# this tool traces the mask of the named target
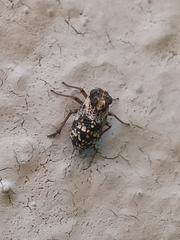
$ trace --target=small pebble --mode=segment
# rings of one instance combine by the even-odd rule
[[[24,9],[23,10],[26,15],[30,13],[30,11],[28,7],[24,7]]]
[[[54,11],[52,9],[48,9],[47,12],[49,17],[53,17],[54,15]]]
[[[0,183],[0,188],[1,192],[6,194],[10,192],[12,190],[13,186],[13,182],[12,182],[8,180],[4,179],[5,180],[1,180]]]

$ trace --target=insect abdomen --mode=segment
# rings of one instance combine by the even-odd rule
[[[88,148],[89,146],[94,145],[101,136],[102,130],[102,126],[94,121],[86,117],[81,117],[77,120],[74,120],[73,124],[72,125],[71,137],[72,143],[75,147],[78,147],[82,149]]]

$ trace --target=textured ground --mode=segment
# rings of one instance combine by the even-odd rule
[[[77,0],[0,0],[0,7],[0,115],[0,175],[1,179],[0,208],[0,239],[5,240],[160,240],[180,240],[180,234],[180,133],[179,128],[180,114],[179,110],[180,106],[179,96],[180,92],[179,67],[180,63],[180,0]],[[78,94],[78,92],[70,90],[61,85],[62,81],[81,86],[88,91],[96,86],[107,89],[112,96],[120,99],[112,105],[112,110],[125,121],[137,124],[143,128],[126,128],[113,119],[109,121],[114,125],[109,132],[105,134],[100,144],[101,155],[97,154],[90,168],[86,169],[88,159],[82,159],[77,155],[73,155],[69,134],[70,127],[73,119],[69,120],[61,135],[54,139],[49,139],[45,136],[55,130],[69,109],[78,106],[70,100],[53,95],[49,90],[53,88],[68,93]],[[8,181],[13,191],[3,193]]]

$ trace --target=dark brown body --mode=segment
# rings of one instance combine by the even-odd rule
[[[76,115],[75,120],[73,121],[71,133],[71,138],[73,146],[77,147],[78,148],[83,149],[87,148],[96,144],[96,143],[100,138],[103,132],[103,129],[107,121],[107,117],[109,108],[107,106],[105,110],[106,111],[97,111],[93,108],[89,97],[88,97],[80,108]]]
[[[89,96],[82,88],[70,85],[63,82],[64,85],[68,87],[80,90],[85,99],[84,102],[77,97],[56,92],[57,91],[51,90],[51,91],[58,95],[71,98],[81,105],[80,106],[79,109],[71,110],[67,115],[64,120],[61,124],[57,131],[47,136],[50,137],[54,137],[58,134],[60,134],[62,129],[69,118],[72,114],[77,113],[73,122],[70,136],[74,147],[80,149],[85,149],[95,145],[105,131],[106,132],[111,127],[107,121],[107,115],[112,116],[116,118],[120,122],[128,126],[130,125],[124,122],[120,119],[114,114],[109,111],[109,106],[112,102],[112,97],[108,93],[108,92],[100,88],[92,89]],[[103,128],[107,125],[106,129]]]

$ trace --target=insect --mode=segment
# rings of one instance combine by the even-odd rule
[[[61,124],[57,131],[47,136],[50,137],[54,137],[58,134],[60,134],[65,124],[72,114],[76,114],[74,120],[72,124],[70,137],[73,145],[76,149],[82,150],[86,149],[95,145],[104,133],[110,129],[111,127],[107,120],[108,116],[114,117],[121,123],[127,126],[130,126],[130,124],[125,122],[120,119],[113,113],[109,111],[109,106],[113,103],[113,99],[108,92],[100,88],[96,88],[91,90],[89,96],[84,89],[79,87],[70,85],[64,82],[62,82],[66,87],[73,88],[79,90],[85,99],[83,103],[83,101],[77,97],[70,95],[62,94],[62,93],[51,90],[54,93],[61,96],[70,98],[76,101],[80,105],[79,109],[71,110],[69,112],[64,119]]]

